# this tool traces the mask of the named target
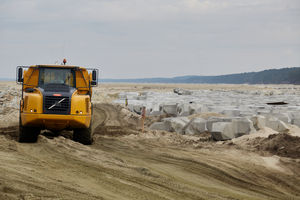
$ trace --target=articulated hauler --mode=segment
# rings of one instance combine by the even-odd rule
[[[98,69],[93,69],[76,66],[64,65],[33,65],[31,66],[17,66],[17,83],[22,84],[22,94],[20,102],[19,133],[19,142],[36,142],[41,130],[49,130],[55,133],[59,133],[63,130],[73,130],[73,140],[85,144],[92,144],[92,104],[91,100],[92,96],[92,87],[98,85]]]

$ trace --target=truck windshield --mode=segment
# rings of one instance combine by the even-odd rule
[[[70,69],[56,68],[40,68],[39,73],[39,87],[45,88],[44,87],[47,85],[51,84],[64,85],[72,87],[76,86],[75,85],[74,70]]]

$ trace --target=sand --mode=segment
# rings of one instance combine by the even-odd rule
[[[140,124],[140,116],[130,112],[121,106],[111,103],[120,91],[140,91],[149,90],[168,91],[178,85],[170,85],[102,84],[94,92],[94,145],[86,146],[72,141],[70,132],[63,132],[62,136],[54,137],[46,132],[40,135],[37,143],[27,144],[16,142],[18,117],[10,119],[12,125],[2,124],[0,131],[0,199],[145,199],[300,199],[300,156],[296,148],[294,153],[283,152],[281,145],[276,152],[272,147],[284,140],[284,148],[296,147],[299,140],[297,126],[293,130],[293,135],[282,135],[267,129],[263,130],[255,135],[247,135],[233,141],[219,142],[212,141],[209,136],[185,136],[174,133],[146,130],[142,134]],[[186,87],[233,89],[238,86],[219,85],[197,86],[187,85]],[[264,86],[243,86],[247,90],[253,88],[264,88]],[[157,119],[147,119],[153,121]]]

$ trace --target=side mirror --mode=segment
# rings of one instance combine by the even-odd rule
[[[21,83],[22,81],[23,83],[23,68],[19,67],[18,70],[17,82]]]
[[[92,86],[96,86],[97,84],[97,72],[98,71],[94,70],[92,72],[92,79],[91,84]]]
[[[93,70],[92,73],[92,80],[95,81],[97,80],[97,74],[96,70]]]

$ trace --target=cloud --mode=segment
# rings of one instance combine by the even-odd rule
[[[2,76],[8,75],[13,77],[15,66],[20,64],[51,63],[64,56],[68,57],[73,64],[83,65],[87,64],[96,65],[101,63],[105,77],[125,78],[129,77],[174,76],[184,74],[217,74],[246,71],[260,70],[262,66],[284,67],[289,66],[300,66],[299,54],[300,50],[300,2],[296,0],[165,0],[53,0],[49,1],[29,0],[0,0],[0,70],[8,66],[9,70],[3,70]]]
[[[235,13],[247,11],[259,11],[261,8],[265,12],[272,10],[286,9],[287,2],[294,2],[296,1],[272,0],[187,0],[146,0],[91,0],[87,1],[83,0],[54,0],[50,1],[28,0],[21,1],[17,0],[3,1],[0,6],[1,13],[1,18],[6,20],[10,19],[14,20],[31,21],[39,21],[44,20],[48,21],[61,20],[99,21],[105,22],[110,21],[140,21],[163,20],[176,20],[180,18],[191,17],[195,17],[195,15],[216,14],[224,12],[231,13]]]

